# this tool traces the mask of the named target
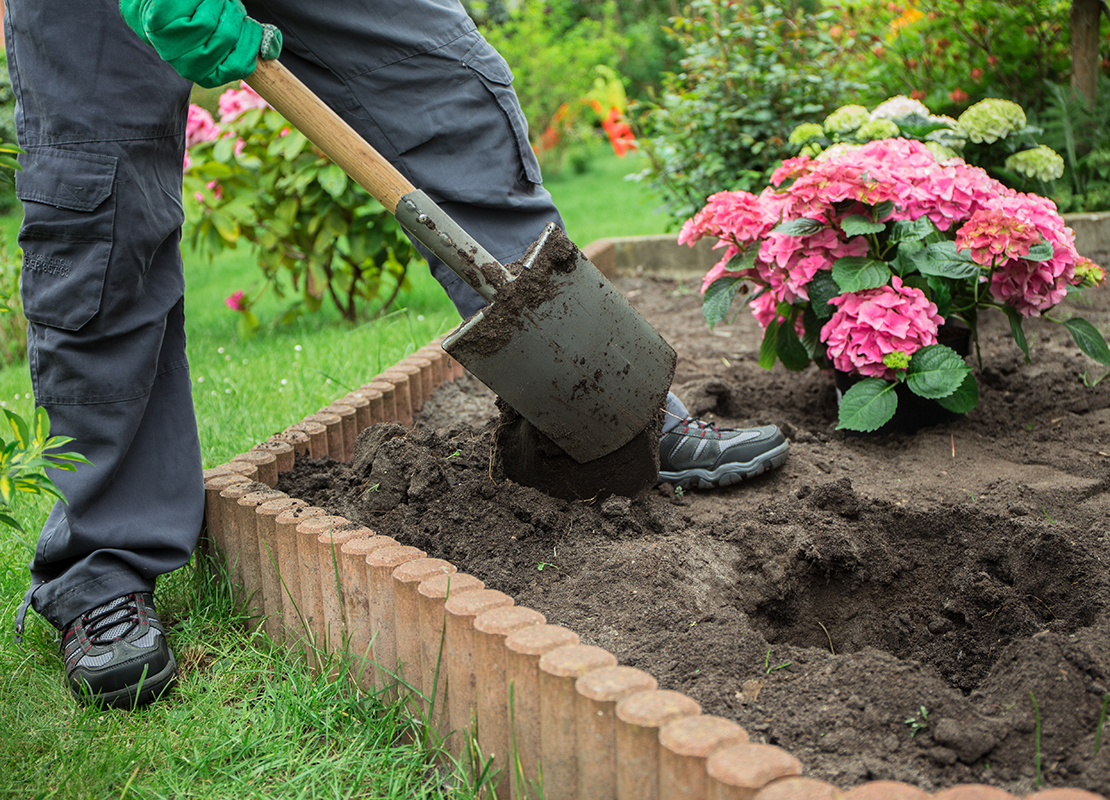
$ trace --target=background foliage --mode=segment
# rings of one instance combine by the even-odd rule
[[[752,190],[765,185],[774,166],[791,154],[786,138],[798,122],[816,121],[864,89],[849,67],[853,41],[839,42],[829,33],[838,15],[832,11],[816,12],[817,3],[759,4],[726,0],[694,0],[683,15],[675,17],[669,30],[684,50],[680,71],[666,74],[657,95],[645,101],[633,117],[651,164],[643,177],[659,192],[669,213],[677,220],[691,216],[711,194],[724,188]]]

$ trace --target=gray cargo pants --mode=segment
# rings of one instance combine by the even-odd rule
[[[29,323],[29,362],[36,402],[50,412],[54,433],[75,438],[72,446],[94,464],[51,474],[69,502],[55,505],[44,527],[31,563],[33,608],[59,628],[92,607],[132,591],[152,591],[156,577],[186,564],[200,531],[204,499],[199,448],[185,353],[182,264],[180,255],[181,179],[185,119],[190,86],[122,23],[115,0],[8,0],[5,26],[24,170],[17,178],[17,193],[24,203],[22,296]],[[480,37],[456,0],[375,0],[247,2],[249,13],[284,30],[283,61],[418,186],[434,198],[497,258],[508,262],[520,256],[557,212],[542,185],[506,64]],[[464,317],[481,306],[481,299],[434,258],[431,267]]]

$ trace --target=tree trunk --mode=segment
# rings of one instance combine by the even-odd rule
[[[1097,102],[1098,82],[1100,62],[1099,45],[1099,21],[1101,6],[1100,0],[1072,0],[1070,16],[1071,46],[1071,59],[1072,65],[1071,86],[1092,108]]]

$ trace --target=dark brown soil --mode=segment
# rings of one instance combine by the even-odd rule
[[[1032,791],[1038,769],[1046,786],[1072,786],[1110,795],[1110,743],[1096,756],[1097,730],[1110,683],[1110,379],[1090,388],[1084,381],[1106,371],[1082,355],[1062,327],[1039,321],[1026,326],[1035,361],[1026,366],[1001,317],[984,324],[980,408],[965,417],[908,434],[852,436],[836,431],[834,379],[812,367],[800,374],[758,368],[759,330],[747,313],[711,332],[701,318],[697,283],[622,277],[616,285],[679,352],[675,389],[695,413],[730,425],[777,423],[792,440],[791,456],[776,472],[724,490],[678,494],[662,485],[632,500],[616,496],[592,504],[554,499],[502,477],[490,461],[494,408],[485,387],[466,379],[439,390],[415,430],[380,425],[363,433],[353,465],[300,461],[281,488],[453,563],[633,665],[702,703],[703,711],[735,719],[757,740],[782,746],[802,760],[807,774],[847,787],[867,780],[902,779],[930,790],[962,782],[989,783],[1017,793]],[[1103,289],[1056,315],[1082,314],[1105,333],[1110,329],[1110,292]]]

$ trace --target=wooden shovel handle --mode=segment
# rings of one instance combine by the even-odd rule
[[[276,60],[259,60],[255,72],[245,80],[253,89],[361,186],[395,215],[401,197],[414,191],[415,187],[344,121],[341,117],[321,100],[285,67]]]

